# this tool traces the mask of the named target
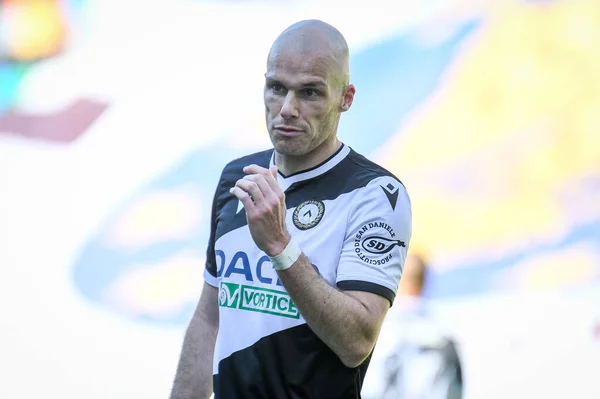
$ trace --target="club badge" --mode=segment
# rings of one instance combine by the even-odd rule
[[[296,227],[301,230],[306,230],[312,228],[318,224],[321,220],[323,216],[325,209],[324,203],[319,200],[307,200],[296,207],[296,208],[293,214],[293,222]]]

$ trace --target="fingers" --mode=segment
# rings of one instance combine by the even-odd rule
[[[260,174],[265,175],[268,171],[266,168],[259,166],[255,164],[251,164],[243,168],[243,171],[248,174]]]
[[[230,193],[241,201],[243,205],[247,212],[254,207],[253,201],[248,193],[242,189],[236,186],[230,189]]]
[[[239,188],[244,191],[251,196],[251,201],[254,203],[263,203],[265,197],[261,189],[257,183],[249,179],[244,178],[236,181],[235,187]],[[265,186],[269,187],[268,186],[265,182]]]
[[[281,189],[277,180],[277,167],[273,166],[268,169],[253,164],[243,168],[243,171],[248,174],[236,182],[235,189],[229,191],[240,200],[248,213],[248,211],[257,207],[270,209],[274,207],[276,208],[285,202],[285,195]]]
[[[264,197],[268,197],[270,193],[272,190],[270,186],[266,180],[262,175],[252,174],[254,175],[247,175],[242,179],[247,180],[256,183],[258,187],[262,193]]]
[[[269,169],[252,164],[245,167],[243,170],[245,173],[250,174],[261,175],[265,180],[268,184],[273,192],[279,197],[282,193],[282,191],[277,180],[277,167],[273,166]]]
[[[269,209],[279,207],[285,200],[285,196],[279,187],[276,192],[272,189],[263,175],[254,174],[245,176],[242,180],[255,184],[261,192],[257,194],[250,193],[254,200],[254,205],[262,208],[263,206]]]

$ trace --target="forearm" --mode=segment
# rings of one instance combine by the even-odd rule
[[[171,399],[192,399],[209,398],[212,393],[213,388],[212,383],[212,370],[214,350],[216,335],[216,330],[213,332],[206,324],[206,320],[195,320],[193,319],[186,333],[181,354],[171,394]]]
[[[208,399],[213,391],[213,361],[215,345],[218,329],[218,323],[217,292],[216,288],[209,286],[205,283],[200,302],[186,332],[179,362],[170,398],[175,399]]]
[[[288,270],[278,271],[279,278],[302,315],[316,335],[334,351],[346,366],[351,367],[357,366],[366,358],[373,348],[379,326],[373,326],[369,316],[369,309],[360,301],[330,285],[318,274],[306,257],[302,255]]]
[[[286,208],[285,195],[278,183],[277,167],[272,166],[269,170],[256,165],[248,165],[243,170],[246,174],[230,191],[244,206],[250,233],[258,248],[268,255],[272,262],[286,264],[274,266],[282,283],[312,330],[334,351],[346,366],[354,367],[360,364],[372,350],[385,315],[389,307],[389,301],[384,297],[374,294],[356,291],[342,292],[330,286],[318,274],[304,255],[297,258],[299,251],[297,247],[292,246],[289,251],[284,253],[290,244],[291,237],[286,226]],[[290,268],[288,262],[294,262]]]

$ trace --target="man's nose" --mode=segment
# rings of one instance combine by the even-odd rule
[[[298,106],[298,102],[296,97],[292,91],[289,91],[285,97],[283,105],[281,109],[281,114],[284,119],[293,119],[298,118],[299,114]]]

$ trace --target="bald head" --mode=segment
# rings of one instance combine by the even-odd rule
[[[338,148],[337,131],[341,114],[349,110],[352,104],[355,93],[355,86],[349,83],[349,64],[348,47],[344,38],[338,30],[322,21],[309,20],[296,23],[282,32],[272,45],[268,58],[265,76],[264,97],[266,121],[270,136],[279,157],[276,162],[286,162],[289,166],[286,173],[293,173],[304,168],[307,169],[323,161],[333,154]]]
[[[292,53],[303,56],[308,60],[316,60],[320,68],[330,68],[331,77],[338,86],[346,86],[349,82],[349,52],[347,42],[341,33],[334,27],[320,20],[305,20],[293,24],[282,32],[272,45],[267,62],[267,69],[279,59]]]

